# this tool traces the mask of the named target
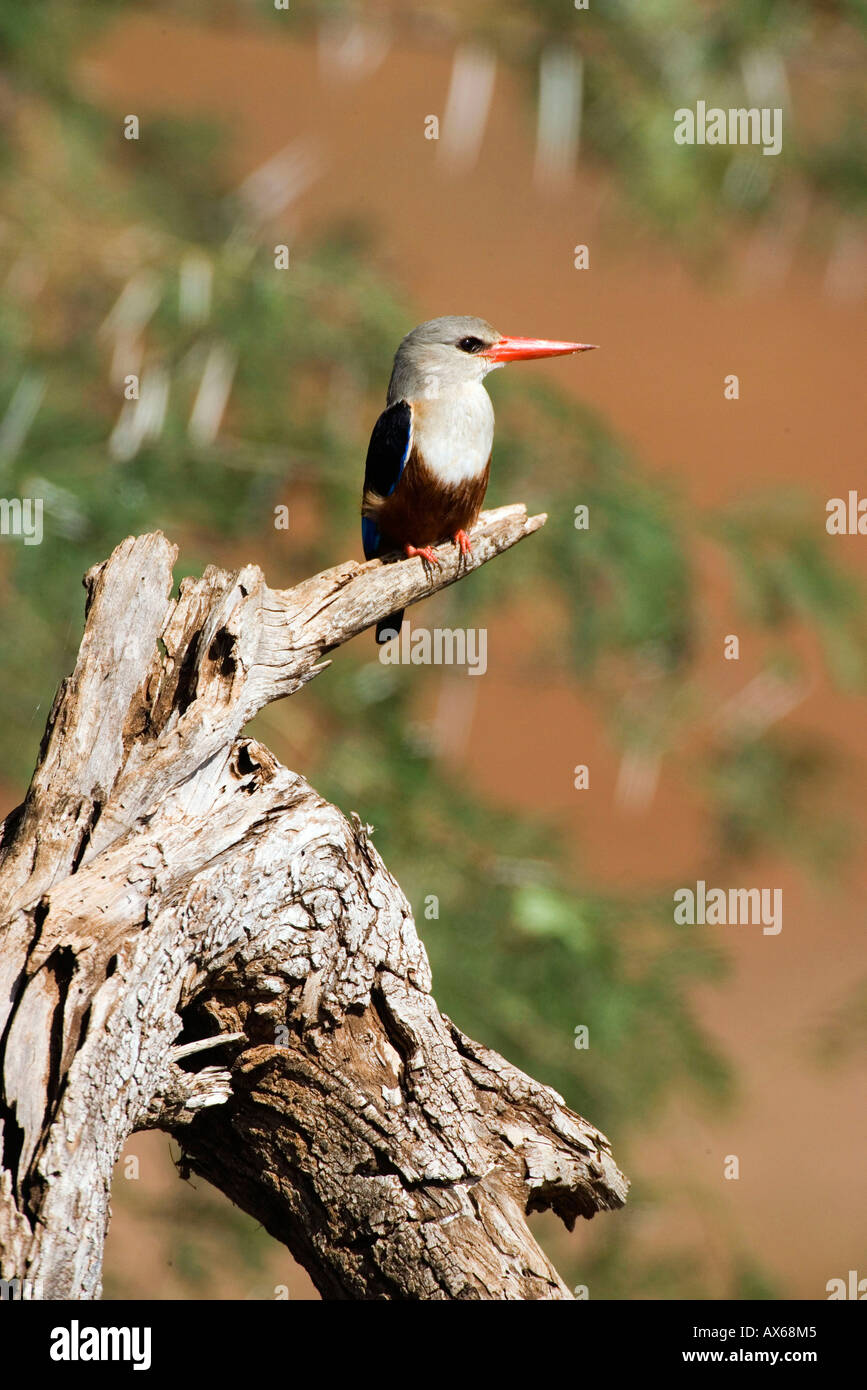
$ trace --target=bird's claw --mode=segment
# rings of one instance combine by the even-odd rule
[[[423,547],[417,548],[411,545],[404,546],[406,556],[411,557],[418,556],[422,558],[425,563],[438,567],[439,563],[432,546],[428,545]]]
[[[472,546],[468,534],[462,529],[457,532],[453,538],[454,543],[459,546],[461,556],[468,556],[472,555]]]

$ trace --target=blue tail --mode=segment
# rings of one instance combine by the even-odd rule
[[[376,643],[381,645],[390,640],[400,632],[405,610],[399,610],[376,624]]]

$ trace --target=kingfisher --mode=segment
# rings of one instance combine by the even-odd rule
[[[396,353],[385,406],[373,429],[367,454],[362,502],[362,540],[366,560],[400,550],[408,557],[420,556],[427,565],[439,565],[433,547],[450,538],[465,556],[472,553],[468,532],[478,518],[488,485],[494,427],[493,405],[482,382],[489,372],[510,362],[575,353],[592,349],[596,345],[503,336],[482,318],[454,315],[423,322],[403,338]],[[382,644],[398,634],[403,618],[403,609],[376,624],[376,641]]]

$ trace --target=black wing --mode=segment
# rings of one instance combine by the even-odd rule
[[[364,482],[364,493],[371,492],[383,497],[389,496],[396,487],[410,452],[412,428],[412,412],[409,403],[402,400],[388,407],[379,417],[372,432],[367,455]],[[374,519],[365,517],[362,521],[362,535],[365,558],[371,559],[379,553],[380,535]]]

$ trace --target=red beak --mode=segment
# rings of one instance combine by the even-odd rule
[[[596,345],[512,337],[504,337],[479,355],[497,363],[546,357],[569,354],[594,349]]]

